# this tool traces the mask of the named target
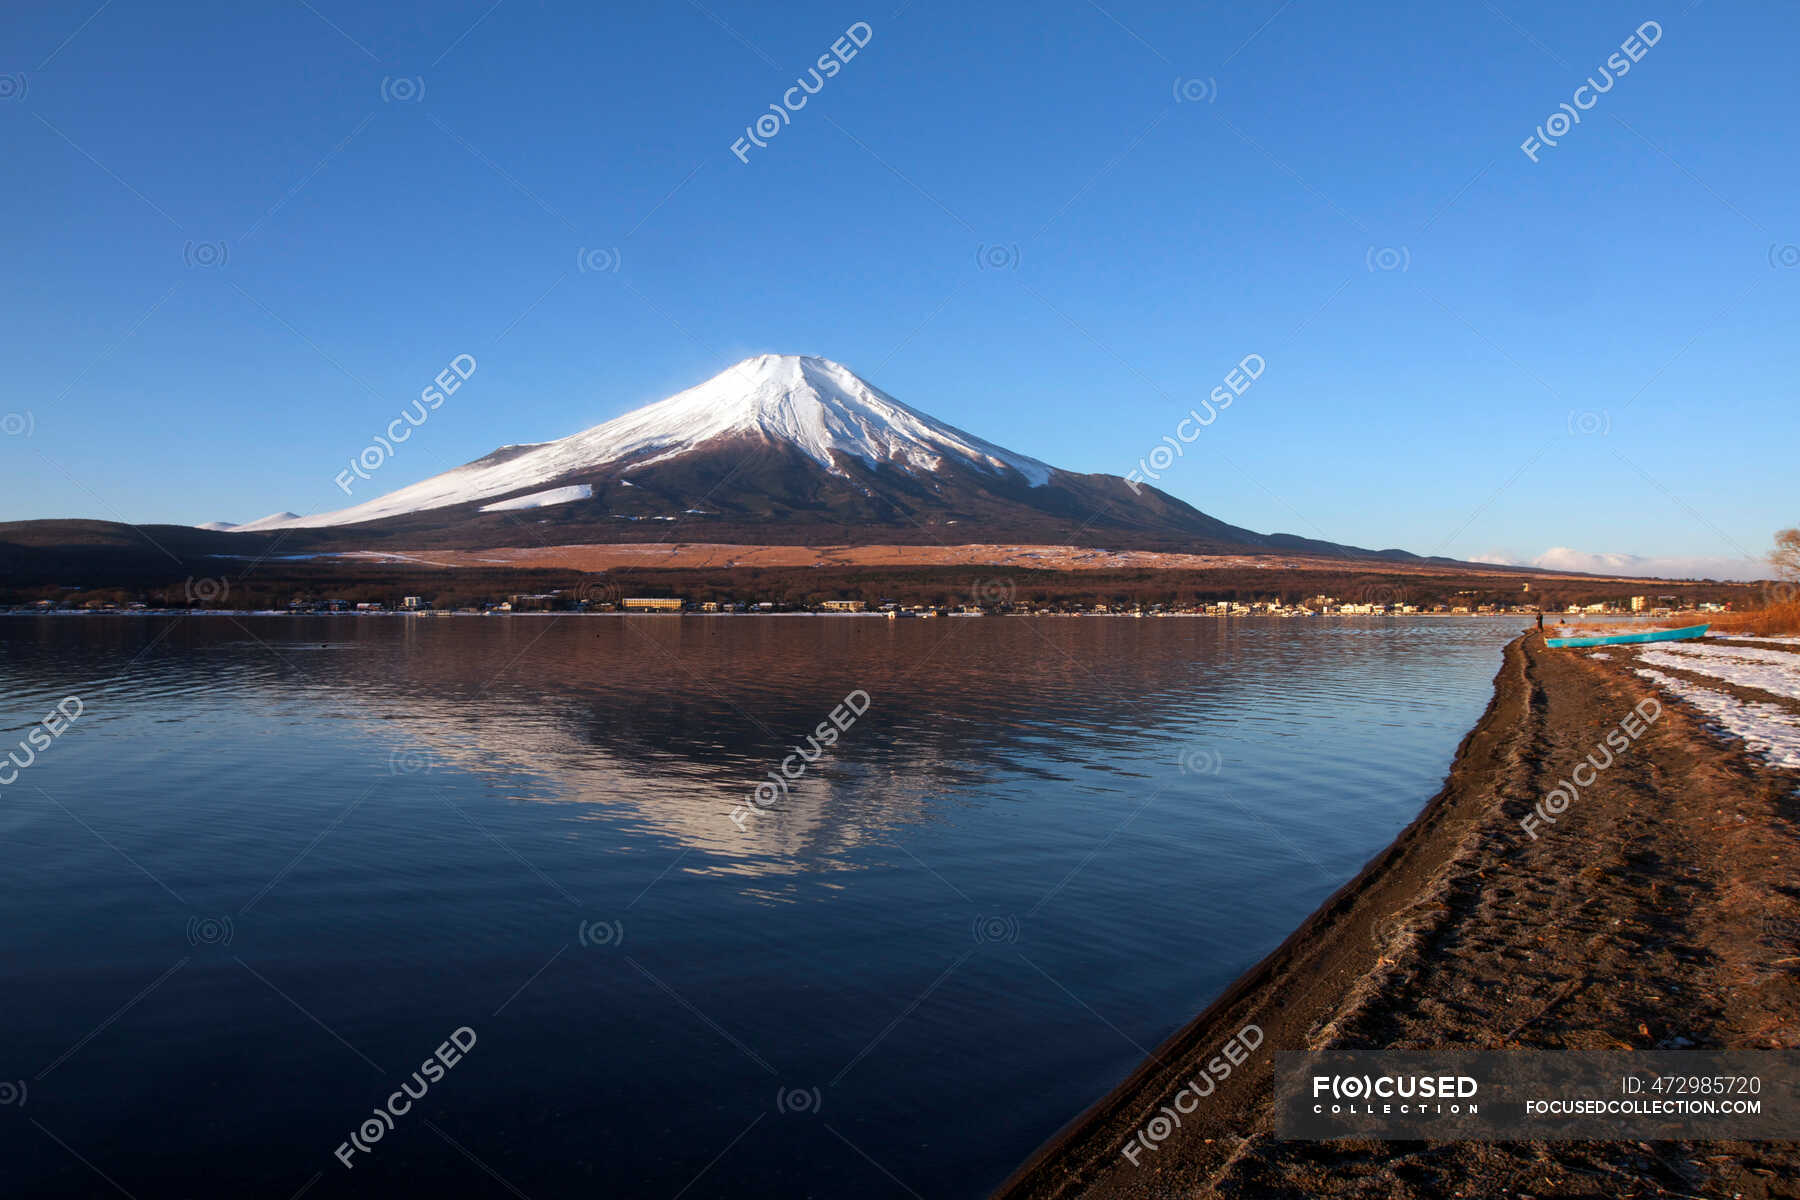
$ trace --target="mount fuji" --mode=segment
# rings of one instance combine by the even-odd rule
[[[1133,488],[1118,476],[1064,471],[946,424],[878,389],[841,364],[819,357],[764,355],[741,361],[698,386],[557,441],[503,446],[476,461],[344,509],[305,516],[282,512],[241,526],[215,522],[201,528],[238,534],[284,532],[286,545],[322,549],[385,547],[492,547],[528,541],[540,544],[659,542],[673,539],[758,544],[1029,543],[1213,553],[1293,553],[1359,558],[1414,559],[1402,551],[1374,552],[1281,534],[1265,535],[1224,523],[1153,487]]]
[[[856,459],[869,469],[886,465],[907,475],[938,471],[948,459],[998,475],[1011,473],[1037,487],[1049,483],[1053,468],[973,437],[910,408],[863,381],[843,365],[822,358],[767,355],[743,361],[698,386],[557,442],[503,446],[481,459],[357,506],[309,517],[283,513],[240,528],[309,528],[355,524],[494,498],[517,509],[592,498],[593,480],[635,472],[735,443],[794,449],[829,475],[850,478],[840,459]],[[544,487],[542,505],[519,492]],[[553,486],[574,477],[589,481],[578,485]]]

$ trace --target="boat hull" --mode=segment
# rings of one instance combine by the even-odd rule
[[[1547,638],[1546,643],[1549,648],[1572,648],[1650,643],[1699,639],[1704,636],[1710,628],[1707,624],[1679,629],[1606,636]]]

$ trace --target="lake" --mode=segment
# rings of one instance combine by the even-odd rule
[[[0,617],[0,752],[32,764],[0,776],[0,870],[8,913],[0,934],[0,1139],[12,1191],[35,1195],[350,1195],[979,1196],[1188,1020],[1389,842],[1439,786],[1523,618],[1115,619],[768,617],[19,617]]]

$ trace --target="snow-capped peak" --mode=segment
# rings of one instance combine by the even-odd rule
[[[834,454],[857,456],[872,466],[887,462],[934,471],[946,452],[994,471],[1015,470],[1038,486],[1048,481],[1051,468],[943,424],[871,386],[842,364],[816,357],[765,355],[742,361],[699,386],[554,445],[605,461],[653,450],[645,465],[672,457],[697,444],[722,436],[756,434],[795,446],[830,471],[840,473]]]
[[[747,436],[792,446],[835,474],[846,474],[837,457],[857,457],[872,466],[888,466],[909,472],[936,470],[947,457],[998,474],[1015,471],[1034,487],[1048,483],[1052,469],[1040,461],[1009,451],[931,418],[873,387],[843,365],[817,356],[764,355],[744,360],[698,386],[558,441],[505,447],[477,461],[354,507],[309,517],[265,518],[239,529],[345,525],[506,495],[628,460],[634,469],[675,458],[713,440]]]

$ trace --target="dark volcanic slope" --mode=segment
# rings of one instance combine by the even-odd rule
[[[592,498],[542,508],[486,513],[479,510],[497,497],[352,525],[258,533],[219,533],[221,552],[249,553],[277,539],[282,553],[391,548],[478,548],[498,546],[687,541],[790,545],[1026,543],[1211,554],[1284,553],[1367,561],[1432,562],[1399,550],[1372,551],[1287,535],[1265,535],[1220,521],[1161,491],[1143,486],[1136,495],[1120,477],[1053,472],[1049,483],[1035,488],[1015,472],[995,472],[948,461],[937,471],[911,473],[841,455],[840,474],[829,473],[791,446],[750,438],[716,441],[676,459],[647,466],[624,461],[570,474],[523,491],[582,484],[593,488]],[[102,537],[117,542],[118,533],[99,534],[100,522],[33,522],[0,527],[0,540],[44,542],[43,525],[54,524],[81,545]],[[197,531],[164,535],[187,542]]]
[[[1054,472],[1046,485],[1034,487],[1014,472],[996,473],[947,460],[937,471],[911,473],[839,455],[842,475],[827,473],[792,447],[746,439],[718,442],[671,461],[647,467],[623,466],[557,481],[592,485],[594,499],[510,514],[478,514],[471,505],[455,521],[488,526],[472,541],[467,526],[457,531],[456,545],[495,544],[488,530],[539,522],[547,541],[558,543],[662,540],[661,532],[646,538],[643,523],[673,524],[659,518],[680,517],[685,540],[778,544],[886,544],[1034,543],[1209,553],[1269,551],[1415,560],[1401,551],[1375,552],[1281,535],[1271,537],[1225,523],[1157,489],[1143,486],[1137,493],[1120,477]],[[386,537],[389,527],[427,534],[450,514],[442,510],[359,527]]]

